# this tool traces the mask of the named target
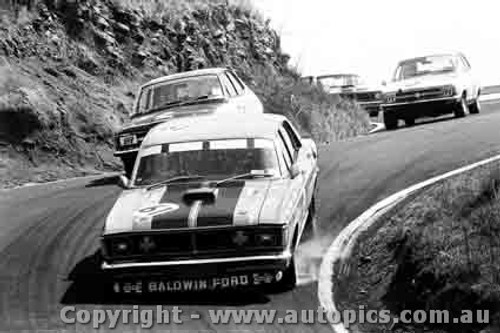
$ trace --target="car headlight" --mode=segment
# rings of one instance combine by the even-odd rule
[[[114,255],[125,255],[131,252],[132,248],[131,243],[129,240],[125,239],[114,239],[116,240],[112,240],[111,247],[113,256]]]
[[[448,97],[454,96],[456,94],[456,90],[454,86],[450,85],[451,86],[447,86],[443,87],[443,96]]]
[[[273,246],[277,245],[277,237],[275,234],[271,233],[261,233],[256,236],[256,242],[257,246]]]
[[[396,94],[394,93],[390,93],[392,94],[385,94],[384,98],[384,102],[387,103],[392,103],[396,102]]]

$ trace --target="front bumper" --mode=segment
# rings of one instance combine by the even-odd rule
[[[381,104],[381,108],[384,113],[390,113],[402,118],[409,117],[415,118],[428,116],[432,117],[454,112],[454,108],[460,101],[460,96],[451,96],[453,97],[448,97],[410,101],[412,102],[392,103],[385,103]]]
[[[291,263],[292,254],[288,251],[275,254],[254,256],[172,261],[110,264],[103,262],[102,267],[103,271],[115,294],[153,294],[179,292],[195,292],[214,291],[228,289],[249,288],[262,286],[277,282],[283,278],[284,273]]]
[[[280,253],[263,255],[235,257],[199,259],[168,261],[139,262],[123,263],[108,263],[104,261],[101,266],[104,272],[114,277],[135,277],[146,276],[185,277],[199,277],[201,272],[205,276],[216,276],[220,274],[227,274],[258,271],[276,271],[285,270],[291,262],[292,254],[287,250]]]

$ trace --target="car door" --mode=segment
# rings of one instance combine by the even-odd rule
[[[302,140],[298,132],[290,122],[286,121],[283,124],[283,128],[288,135],[293,145],[297,152],[297,159],[296,163],[298,167],[302,172],[304,176],[304,181],[303,185],[305,189],[306,199],[306,204],[308,208],[313,196],[316,183],[317,170],[316,165],[316,158],[312,154],[311,147],[306,147],[302,144]]]
[[[299,223],[299,230],[303,231],[304,224],[308,211],[308,206],[305,182],[306,184],[306,172],[300,164],[301,163],[300,148],[294,142],[283,125],[282,125],[278,132],[279,137],[284,143],[287,152],[290,157],[291,162],[290,171],[290,178],[294,212],[296,221],[294,222]],[[293,175],[293,168],[298,168],[299,172]]]
[[[469,102],[473,100],[477,97],[479,86],[476,81],[474,77],[469,63],[463,54],[457,57],[459,62],[460,74],[462,77],[462,81],[465,87]]]

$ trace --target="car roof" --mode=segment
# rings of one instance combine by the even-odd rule
[[[353,77],[351,76],[359,77],[359,75],[358,74],[350,73],[339,73],[335,74],[328,74],[317,76],[318,79],[324,78],[335,77]]]
[[[250,138],[258,138],[273,139],[283,121],[288,119],[282,115],[274,114],[213,114],[209,115],[176,118],[172,119],[153,128],[148,134],[143,143],[143,146],[149,146],[177,142],[182,142],[223,139]]]
[[[230,70],[227,68],[223,68],[220,67],[216,68],[211,68],[182,72],[169,75],[160,77],[156,79],[149,81],[140,87],[142,88],[151,85],[157,84],[163,82],[177,79],[194,77],[204,75],[217,75],[224,72]]]
[[[415,60],[420,59],[431,57],[459,57],[464,56],[462,53],[458,52],[452,53],[454,52],[449,52],[451,53],[440,53],[424,55],[411,58],[408,58],[400,61],[399,63],[402,63],[411,61]]]

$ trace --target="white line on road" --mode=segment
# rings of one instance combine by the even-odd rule
[[[474,169],[496,161],[500,161],[500,155],[492,157],[446,173],[416,184],[396,193],[377,203],[371,207],[342,230],[332,243],[323,258],[320,268],[318,287],[318,297],[320,304],[326,311],[334,313],[338,311],[334,300],[333,281],[334,273],[336,270],[341,274],[345,274],[349,268],[345,264],[351,253],[358,237],[374,223],[377,219],[404,199],[415,192],[446,179]],[[341,324],[334,324],[332,327],[334,332],[339,333],[348,333],[349,331]]]

